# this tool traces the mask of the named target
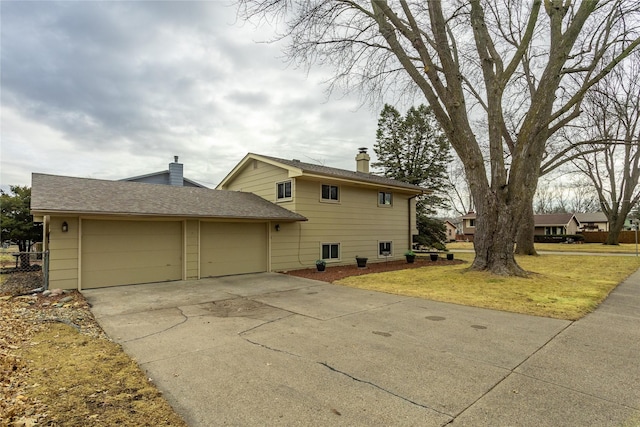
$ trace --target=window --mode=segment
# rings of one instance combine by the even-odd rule
[[[321,246],[321,253],[322,251],[321,258],[324,260],[339,260],[339,243],[323,243]]]
[[[378,195],[378,205],[381,206],[391,206],[392,204],[392,193],[390,192],[379,192]]]
[[[322,184],[321,196],[322,200],[327,201],[339,201],[339,187],[337,186],[330,185],[326,185]]]
[[[392,254],[392,242],[390,241],[380,241],[379,244],[379,248],[378,253],[379,257],[384,257],[391,256]]]
[[[279,201],[286,200],[290,200],[292,197],[292,182],[290,181],[286,181],[284,182],[280,182],[276,184],[277,190],[277,200]]]
[[[475,227],[475,219],[469,219],[469,227]]]

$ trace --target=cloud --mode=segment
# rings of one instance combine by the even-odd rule
[[[286,157],[327,159],[327,165],[352,168],[356,147],[374,145],[376,113],[358,108],[359,102],[353,98],[327,99],[322,83],[328,75],[321,68],[308,73],[288,67],[283,60],[279,44],[256,43],[271,38],[270,28],[237,23],[234,9],[219,2],[145,1],[129,2],[3,2],[0,26],[2,131],[2,184],[27,184],[32,171],[114,179],[163,170],[174,155],[181,155],[187,177],[213,186],[249,151]]]

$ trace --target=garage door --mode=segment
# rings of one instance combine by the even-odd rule
[[[81,284],[83,289],[120,285],[156,282],[182,279],[182,226],[181,222],[149,221],[112,221],[84,220],[82,224],[82,269]]]
[[[205,277],[262,272],[267,271],[267,230],[265,224],[253,223],[206,223],[201,223],[201,277]]]

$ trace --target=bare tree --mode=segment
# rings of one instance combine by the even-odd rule
[[[580,157],[573,162],[591,182],[597,193],[600,205],[609,222],[609,234],[605,244],[618,245],[619,234],[630,212],[640,199],[640,192],[637,187],[640,176],[640,54],[636,51],[626,66],[617,68],[591,91],[586,98],[584,105],[586,113],[580,129],[588,139],[610,141],[599,153],[588,152],[588,146],[576,149]]]
[[[424,97],[463,164],[478,215],[475,238],[475,258],[471,268],[506,275],[526,275],[514,259],[514,241],[525,211],[530,211],[548,138],[579,115],[585,92],[638,47],[638,2],[634,0],[589,1],[553,0],[473,0],[467,1],[369,0],[239,0],[241,15],[248,19],[279,17],[286,27],[281,37],[288,39],[287,56],[296,64],[309,66],[319,63],[333,66],[336,70],[328,90],[339,87],[358,91],[376,103],[388,93]],[[484,122],[485,127],[475,126],[472,117]]]

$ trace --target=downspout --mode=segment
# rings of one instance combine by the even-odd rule
[[[411,205],[411,201],[419,196],[420,195],[416,195],[415,195],[408,198],[408,246],[409,244],[408,250],[413,250],[413,243],[412,239],[413,237],[411,223],[412,225],[411,218],[412,220]],[[416,207],[416,229],[417,227],[417,205]],[[420,194],[421,195],[425,193],[423,192]]]

